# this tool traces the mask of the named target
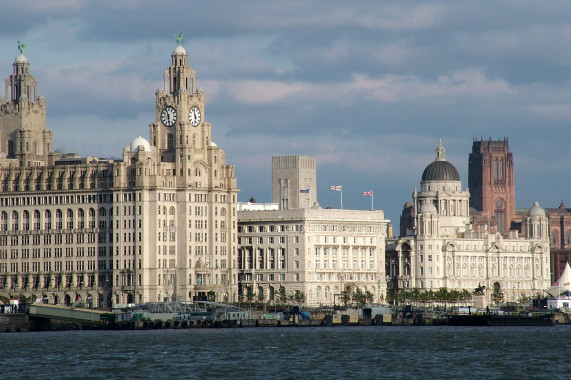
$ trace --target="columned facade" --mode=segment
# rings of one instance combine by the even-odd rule
[[[328,209],[297,209],[269,211],[240,211],[239,216],[239,252],[240,294],[243,300],[252,299],[268,302],[283,301],[282,297],[296,298],[308,306],[339,305],[344,302],[344,296],[353,294],[358,289],[363,293],[370,292],[373,303],[384,300],[386,292],[385,265],[385,241],[388,222],[381,211],[336,210]]]
[[[0,104],[1,143],[0,150],[0,294],[7,296],[32,296],[56,304],[68,304],[80,298],[95,307],[169,300],[197,300],[236,301],[238,297],[237,274],[237,184],[234,167],[226,164],[225,152],[211,140],[211,125],[205,119],[204,92],[196,87],[196,74],[190,67],[185,49],[178,45],[171,56],[172,64],[164,73],[164,88],[156,92],[156,121],[150,124],[151,142],[139,136],[124,148],[122,159],[110,160],[51,150],[51,131],[45,129],[45,99],[36,94],[37,83],[29,73],[27,59],[20,54],[14,64],[16,72],[6,81],[6,97]]]
[[[413,229],[408,229],[407,235],[387,240],[387,258],[388,292],[393,296],[403,290],[415,288],[422,290],[435,290],[442,288],[473,291],[483,285],[486,302],[515,301],[523,297],[535,296],[550,285],[550,256],[547,217],[544,210],[536,203],[529,209],[526,219],[526,236],[520,236],[516,230],[506,235],[485,226],[477,232],[470,222],[468,206],[470,197],[468,190],[462,191],[460,178],[455,167],[446,161],[444,147],[438,144],[435,162],[428,165],[422,175],[421,191],[413,191],[415,224]]]

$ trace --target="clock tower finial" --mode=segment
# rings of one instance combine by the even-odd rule
[[[18,47],[20,54],[24,54],[23,53],[24,48],[28,45],[19,41],[18,42]]]
[[[177,41],[177,45],[180,46],[182,44],[183,38],[183,34],[181,31],[180,33],[173,35],[176,37]]]

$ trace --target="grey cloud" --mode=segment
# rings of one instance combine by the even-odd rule
[[[4,3],[0,17],[1,72],[8,77],[16,51],[16,41],[32,42],[27,52],[41,92],[48,100],[48,124],[62,145],[78,144],[76,149],[85,154],[116,155],[137,135],[148,136],[148,125],[154,117],[154,92],[160,86],[175,43],[173,33],[183,31],[191,66],[197,71],[198,85],[206,91],[205,118],[213,124],[213,139],[227,152],[228,162],[236,165],[242,201],[252,196],[269,201],[269,165],[274,154],[315,154],[318,158],[319,197],[322,205],[338,205],[337,193],[326,191],[333,183],[347,186],[346,207],[368,208],[359,193],[369,188],[375,190],[375,207],[386,209],[387,215],[398,225],[398,215],[427,164],[432,160],[437,139],[442,137],[450,160],[457,167],[466,186],[467,159],[473,137],[509,138],[515,161],[518,206],[526,207],[537,199],[545,206],[556,206],[568,193],[567,142],[571,136],[571,83],[569,76],[571,57],[571,4],[565,1],[471,2],[443,1],[274,1],[206,2],[106,1],[90,2],[67,0]],[[94,127],[97,134],[87,134]]]

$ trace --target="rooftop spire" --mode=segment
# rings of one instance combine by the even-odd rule
[[[446,161],[445,150],[445,148],[443,147],[441,139],[440,138],[438,147],[436,149],[436,161]]]

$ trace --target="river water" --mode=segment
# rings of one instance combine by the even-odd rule
[[[368,327],[301,327],[153,330],[121,331],[77,331],[10,333],[0,334],[0,378],[51,379],[119,378],[142,379],[198,379],[221,378],[244,379],[388,379],[431,378],[509,379],[524,378],[561,379],[571,376],[571,345],[569,341],[571,326],[539,327],[416,327],[372,326]]]

